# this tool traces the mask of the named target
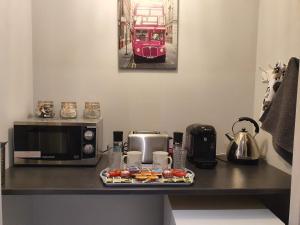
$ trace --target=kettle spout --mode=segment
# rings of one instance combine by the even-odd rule
[[[228,133],[225,134],[225,136],[230,140],[228,141],[233,141],[234,139],[234,137]]]

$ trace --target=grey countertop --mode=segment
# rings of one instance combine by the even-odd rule
[[[13,167],[6,170],[5,177],[6,175],[5,184],[2,188],[2,195],[32,195],[83,194],[170,194],[175,195],[180,194],[187,195],[222,195],[226,194],[239,195],[254,195],[289,194],[290,190],[291,176],[263,162],[256,166],[235,165],[221,161],[219,161],[215,169],[207,170],[197,168],[189,164],[187,167],[195,172],[196,176],[195,182],[192,186],[176,187],[169,186],[161,187],[156,186],[146,187],[105,187],[101,181],[99,175],[100,171],[107,167],[107,158],[103,157],[97,167]]]

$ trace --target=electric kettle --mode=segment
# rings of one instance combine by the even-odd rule
[[[232,131],[233,135],[228,134],[227,132],[226,136],[230,141],[230,143],[227,149],[227,157],[228,161],[244,164],[257,164],[260,156],[260,153],[255,137],[259,132],[259,126],[256,121],[250,118],[246,117],[241,117],[234,123],[232,127]],[[243,121],[247,121],[251,123],[255,126],[255,135],[251,135],[246,129],[247,128],[242,128],[239,132],[235,133],[234,128],[237,123],[241,122]]]

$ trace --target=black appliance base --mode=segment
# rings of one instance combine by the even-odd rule
[[[203,169],[211,169],[215,168],[216,164],[217,166],[217,161],[195,161],[193,162],[196,166],[197,167]]]
[[[260,162],[259,161],[258,159],[254,160],[244,160],[238,159],[240,160],[235,159],[231,160],[232,159],[228,160],[230,162],[235,164],[244,165],[256,165]]]
[[[39,167],[49,166],[74,167],[96,167],[99,162],[101,158],[101,155],[99,155],[94,158],[77,160],[51,160],[31,159],[27,159],[15,158],[14,161],[14,166],[41,166]]]

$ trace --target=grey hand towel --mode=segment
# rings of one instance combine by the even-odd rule
[[[292,162],[293,144],[294,140],[295,120],[296,111],[297,95],[297,90],[299,71],[299,59],[295,58],[291,58],[288,64],[287,70],[282,82],[275,96],[274,97],[270,106],[264,113],[260,119],[262,123],[262,129],[266,131],[272,135],[273,141],[273,145],[276,151],[287,161],[291,164]]]

